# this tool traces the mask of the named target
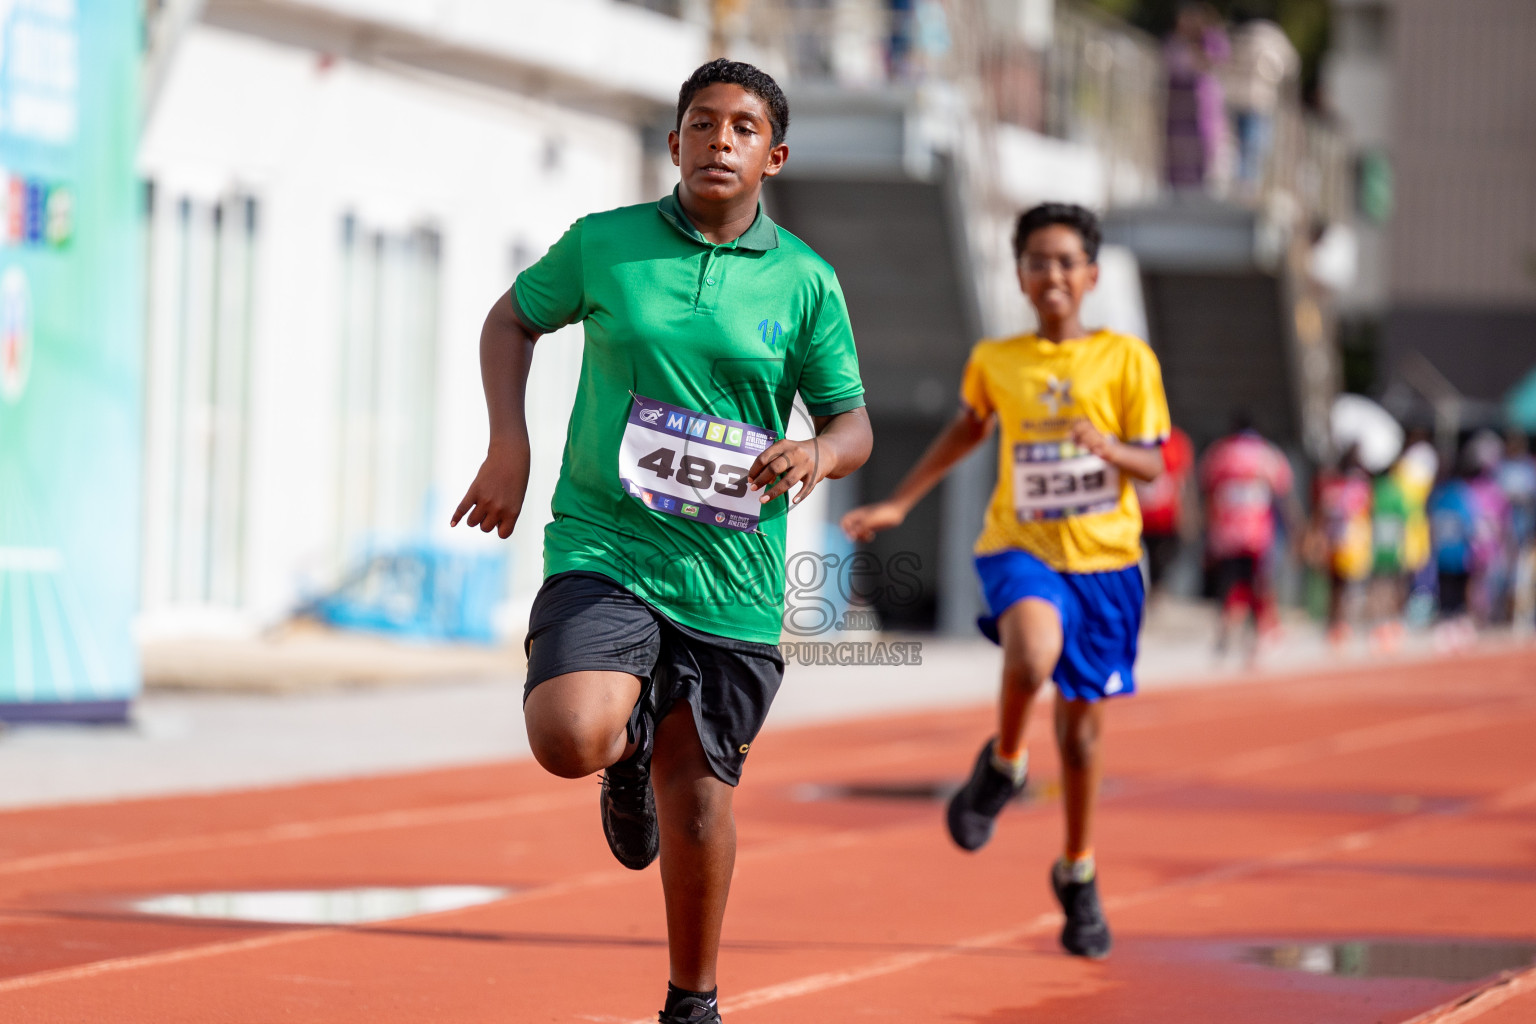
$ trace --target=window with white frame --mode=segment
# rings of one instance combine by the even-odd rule
[[[212,198],[182,194],[150,183],[146,189],[147,330],[146,335],[143,597],[146,610],[190,606],[238,607],[244,596],[250,405],[250,361],[260,220],[258,199],[241,193]]]
[[[414,538],[424,531],[430,509],[437,381],[441,237],[432,229],[393,230],[372,228],[351,214],[342,219],[339,357],[337,509],[336,553],[341,566],[351,566],[374,550]]]

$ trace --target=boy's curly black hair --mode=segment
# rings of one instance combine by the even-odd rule
[[[1013,249],[1016,260],[1023,256],[1029,236],[1036,231],[1049,226],[1060,225],[1071,228],[1079,234],[1086,254],[1090,262],[1096,262],[1102,238],[1099,219],[1093,212],[1079,205],[1062,203],[1044,203],[1025,211],[1018,219],[1013,239]]]
[[[787,134],[790,118],[788,103],[781,88],[771,76],[751,64],[720,58],[702,65],[694,71],[681,87],[676,114],[676,128],[680,131],[684,114],[698,92],[713,84],[736,84],[761,99],[767,107],[772,133],[771,144],[776,147],[783,142]]]

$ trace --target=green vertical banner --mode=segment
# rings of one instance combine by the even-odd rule
[[[139,196],[133,167],[137,143],[141,4],[127,0],[0,0],[0,720],[111,720],[124,718],[141,682],[131,627],[137,605],[140,502],[142,319]]]

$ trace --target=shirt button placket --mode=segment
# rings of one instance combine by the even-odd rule
[[[711,289],[716,286],[719,273],[715,265],[722,251],[721,247],[714,247],[706,254],[703,270],[703,282],[696,308],[713,310],[717,305],[712,294],[708,293],[706,289]]]

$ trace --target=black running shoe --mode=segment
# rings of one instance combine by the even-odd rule
[[[704,999],[685,998],[680,1000],[671,1013],[661,1012],[658,1018],[659,1024],[723,1024],[722,1019],[716,1007]]]
[[[1085,882],[1072,881],[1053,865],[1051,872],[1052,889],[1064,912],[1066,919],[1060,938],[1062,946],[1072,955],[1098,960],[1108,956],[1112,945],[1112,938],[1097,892],[1096,875]]]
[[[951,799],[947,808],[946,820],[951,837],[962,848],[969,851],[979,850],[992,836],[996,818],[1006,804],[1024,789],[1025,779],[1015,783],[1012,777],[997,770],[991,763],[995,740],[988,740],[978,756],[969,779]]]
[[[622,865],[633,870],[643,870],[655,860],[659,852],[659,832],[656,808],[650,773],[653,727],[648,716],[642,714],[639,718],[640,743],[632,756],[609,767],[603,775],[600,808],[604,835],[613,854]]]

